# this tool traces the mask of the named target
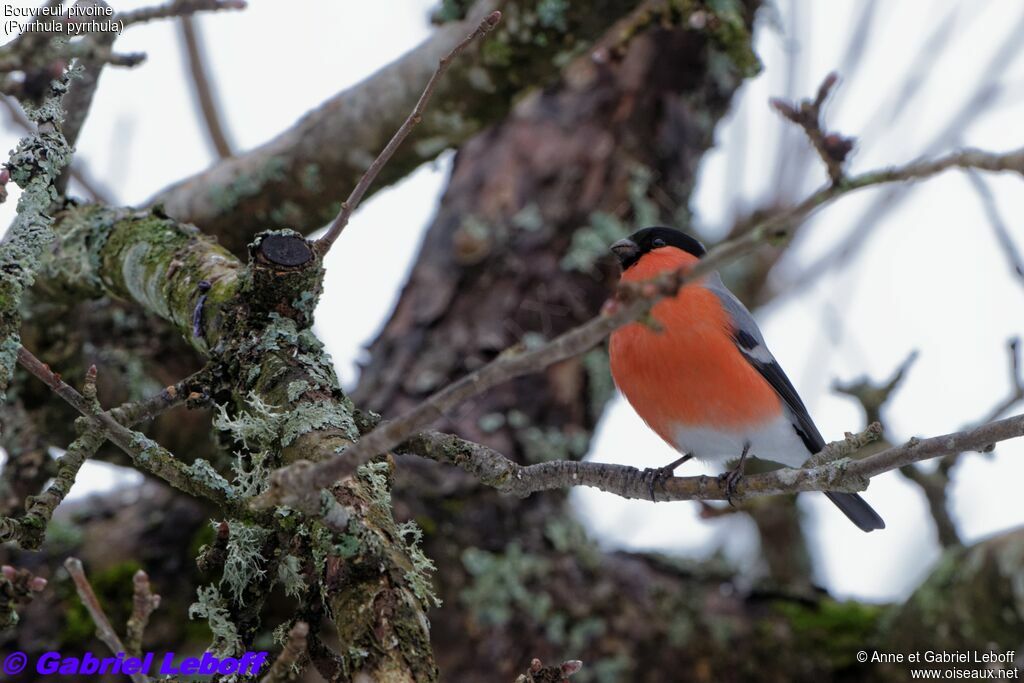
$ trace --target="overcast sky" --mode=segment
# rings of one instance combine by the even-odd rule
[[[790,280],[854,230],[872,229],[871,238],[844,267],[758,312],[769,346],[788,371],[827,440],[863,426],[858,405],[830,391],[833,380],[887,376],[913,348],[921,354],[885,416],[897,439],[951,432],[986,414],[1009,390],[1005,340],[1023,331],[1024,287],[1014,277],[975,192],[964,174],[949,173],[893,200],[880,219],[865,225],[860,218],[876,198],[873,190],[843,199],[816,217],[786,260]],[[889,0],[875,14],[861,69],[843,83],[827,112],[830,126],[862,140],[851,166],[855,172],[898,163],[963,144],[1001,150],[1024,146],[1024,70],[1021,4],[1013,1]],[[213,78],[234,145],[243,150],[266,141],[324,99],[370,74],[428,36],[430,0],[383,0],[363,4],[302,0],[289,3],[254,2],[248,10],[201,17]],[[841,66],[860,3],[855,0],[781,2],[777,15],[763,17],[757,42],[766,70],[744,87],[717,133],[717,147],[704,161],[693,201],[697,232],[713,238],[728,226],[736,209],[751,209],[775,193],[779,134],[788,128],[766,106],[770,96],[811,94],[826,73]],[[147,62],[135,69],[106,69],[77,156],[120,203],[140,203],[164,186],[213,162],[187,84],[175,25],[163,22],[129,29],[116,43],[119,50],[148,52]],[[327,260],[328,275],[316,325],[345,384],[352,386],[362,348],[388,314],[445,182],[451,159],[447,156],[365,203]],[[904,596],[927,572],[939,553],[921,493],[897,473],[875,478],[866,496],[888,523],[887,530],[864,535],[817,493],[801,497],[819,579],[837,594],[882,600]],[[748,567],[757,535],[741,514],[711,522],[697,520],[695,503],[651,504],[580,488],[573,495],[587,527],[606,545],[705,555],[720,548]],[[967,455],[956,472],[953,513],[967,542],[1024,523],[1018,485],[1024,475],[1024,440],[1000,445],[992,456]],[[675,455],[618,399],[601,424],[592,459],[658,467]],[[1024,247],[1024,187],[1019,177],[985,177],[1013,238]],[[1000,84],[986,103],[935,142],[980,84]],[[74,490],[78,495],[116,481],[108,466],[92,466]],[[817,167],[804,186],[784,188],[797,198],[825,179]],[[930,67],[923,79],[905,81],[923,51]],[[17,192],[0,209],[0,225],[10,223]],[[364,265],[383,237],[389,257]],[[0,143],[10,149],[18,137],[5,126]],[[345,296],[350,289],[379,292],[379,298]],[[806,144],[795,132],[783,140],[792,149]],[[918,89],[909,100],[902,96],[908,82]],[[796,68],[789,74],[787,54],[795,51]],[[151,3],[115,2],[119,10]],[[1005,39],[1018,41],[994,58]],[[680,474],[706,471],[687,463]],[[934,38],[943,21],[951,30]]]

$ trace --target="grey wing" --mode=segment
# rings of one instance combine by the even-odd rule
[[[795,430],[810,453],[818,453],[825,445],[824,440],[811,419],[803,403],[792,384],[768,349],[754,319],[745,307],[724,285],[717,273],[706,279],[705,286],[716,294],[732,320],[732,333],[738,349],[776,391],[782,399],[787,408]],[[824,491],[825,495],[852,521],[865,532],[885,528],[885,523],[873,508],[857,494]]]
[[[794,428],[810,453],[817,453],[825,446],[825,442],[792,384],[768,348],[760,331],[753,317],[743,304],[726,288],[719,275],[715,272],[705,280],[704,286],[716,295],[732,320],[732,334],[737,347],[748,361],[768,382],[779,395],[788,409],[794,424]]]

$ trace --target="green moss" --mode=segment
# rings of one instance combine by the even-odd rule
[[[739,0],[707,0],[707,6],[714,14],[717,20],[708,23],[709,33],[717,49],[725,59],[720,64],[709,64],[709,73],[727,89],[732,89],[738,84],[739,80],[756,76],[763,68],[759,58],[753,50],[752,39],[744,17],[744,9]]]
[[[855,665],[855,653],[865,648],[873,641],[884,607],[850,601],[842,602],[826,599],[812,606],[795,602],[775,602],[774,611],[784,617],[797,641],[796,647],[800,650],[813,651],[823,654],[835,669]]]

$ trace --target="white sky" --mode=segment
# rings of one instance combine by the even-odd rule
[[[949,432],[983,415],[1009,391],[1004,344],[1011,335],[1020,334],[1024,287],[1014,280],[967,178],[951,173],[921,185],[885,214],[873,237],[846,269],[826,277],[804,292],[781,299],[758,315],[770,345],[798,388],[827,439],[862,427],[859,407],[829,390],[834,378],[886,377],[912,348],[922,353],[886,415],[896,438]],[[977,2],[890,0],[876,16],[864,66],[844,83],[828,111],[829,124],[846,135],[866,136],[852,163],[857,172],[922,156],[973,87],[994,68],[1006,90],[960,132],[962,143],[1000,150],[1024,145],[1023,61],[1018,54],[989,66],[991,55],[1020,17],[1021,4],[1012,0]],[[247,11],[204,16],[201,20],[214,81],[232,140],[240,150],[264,142],[328,96],[368,75],[428,36],[430,0],[385,0],[360,4],[302,0],[288,4],[254,1]],[[150,58],[135,70],[107,69],[77,155],[121,203],[139,203],[172,181],[201,170],[212,161],[185,79],[175,25],[163,22],[130,29],[117,42],[119,51],[146,51]],[[356,380],[355,360],[388,313],[443,187],[450,160],[446,157],[364,204],[329,258],[326,288],[316,323],[347,386]],[[896,473],[876,478],[866,496],[889,524],[884,532],[861,534],[819,494],[801,497],[820,580],[838,594],[881,600],[903,596],[919,582],[939,553],[921,493]],[[768,108],[767,98],[786,94],[785,57],[779,32],[762,29],[758,44],[766,72],[743,88],[729,119],[718,129],[718,148],[706,157],[693,203],[699,230],[712,236],[727,224],[736,205],[755,207],[772,187],[777,137],[784,126]],[[756,536],[742,515],[705,523],[696,518],[696,504],[626,501],[587,488],[573,493],[585,524],[605,545],[704,555],[719,549],[748,566]],[[952,503],[960,531],[969,542],[1024,522],[1017,485],[1024,474],[1024,441],[1003,444],[990,456],[967,455],[957,471]],[[795,95],[811,94],[826,73],[839,66],[858,3],[854,0],[819,1],[780,2],[789,48],[798,51]],[[600,427],[592,459],[658,467],[676,457],[620,400],[612,405]],[[872,193],[867,192],[844,199],[818,216],[787,260],[793,274],[853,230]],[[956,22],[912,104],[897,119],[891,119],[898,84],[937,22],[954,12]],[[1022,179],[987,177],[1014,238],[1024,248]],[[92,465],[75,490],[76,495],[124,480],[105,465]],[[366,270],[363,255],[375,248],[385,235],[390,256]],[[726,169],[730,153],[743,161],[740,186],[727,187]],[[0,209],[0,225],[10,224],[17,191]],[[352,289],[381,292],[377,301],[345,296]],[[0,146],[12,147],[18,137],[7,127],[0,134]],[[151,3],[125,0],[114,5],[126,10]],[[816,168],[813,180],[802,192],[824,179]],[[881,111],[881,124],[865,128]],[[680,473],[700,472],[689,464]]]

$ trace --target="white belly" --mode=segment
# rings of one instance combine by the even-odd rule
[[[681,453],[691,453],[696,458],[703,461],[723,465],[727,462],[738,459],[746,443],[750,444],[748,455],[782,464],[791,467],[798,467],[804,464],[810,454],[788,418],[781,414],[777,419],[745,432],[726,432],[711,428],[677,427],[675,434],[675,446]]]

